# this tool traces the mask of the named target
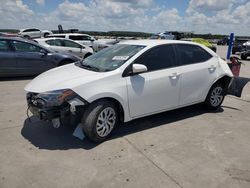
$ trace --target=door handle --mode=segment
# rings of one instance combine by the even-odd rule
[[[208,69],[211,71],[213,71],[217,68],[216,67],[215,65],[211,65]]]
[[[172,79],[177,79],[180,74],[176,73],[171,73],[173,74],[169,77]]]

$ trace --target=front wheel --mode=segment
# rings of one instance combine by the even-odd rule
[[[208,93],[208,94],[204,103],[207,108],[210,109],[214,110],[219,108],[221,105],[224,99],[225,95],[225,89],[222,84],[217,84],[213,85]]]
[[[115,127],[118,121],[118,117],[117,108],[114,103],[111,102],[107,100],[101,100],[96,102],[95,102],[88,107],[83,116],[82,121],[82,127],[83,131],[87,137],[91,140],[95,142],[101,142],[105,140],[111,133],[112,131]]]

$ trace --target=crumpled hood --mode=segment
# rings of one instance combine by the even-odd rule
[[[41,74],[35,78],[29,83],[26,85],[25,90],[29,92],[41,93],[42,92],[57,90],[62,89],[70,89],[74,90],[73,88],[102,78],[106,76],[108,74],[101,72],[96,72],[84,69],[77,66],[73,63],[71,64],[52,69]]]

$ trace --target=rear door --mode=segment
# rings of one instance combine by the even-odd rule
[[[13,49],[11,47],[9,43],[9,40],[1,39],[0,40],[0,77],[3,76],[12,76],[16,75],[16,72],[17,64]]]
[[[13,41],[12,44],[15,50],[15,56],[17,60],[17,70],[19,74],[26,75],[33,75],[38,74],[47,70],[54,67],[54,65],[50,57],[50,54],[47,54],[41,53],[41,50],[47,50],[40,48],[40,47],[33,44],[21,41]]]
[[[78,56],[83,58],[86,53],[86,50],[84,50],[84,47],[79,44],[76,43],[68,40],[62,40],[63,44],[67,50],[67,52],[69,52],[74,54]]]
[[[217,78],[217,74],[218,58],[214,57],[204,49],[198,45],[186,44],[175,44],[175,46],[178,56],[180,67],[181,82],[180,97],[180,105],[183,106],[194,103],[204,101],[206,97],[208,91],[212,84]]]

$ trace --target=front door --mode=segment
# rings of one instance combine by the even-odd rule
[[[129,103],[130,115],[132,117],[138,117],[159,112],[177,107],[179,102],[180,78],[178,70],[176,63],[175,53],[172,45],[162,45],[148,50],[136,60],[132,63],[137,64],[142,64],[149,68],[147,72],[138,75],[130,76],[126,77]]]
[[[33,75],[41,73],[49,69],[54,67],[53,63],[52,63],[50,57],[49,59],[50,54],[46,54],[39,52],[43,49],[33,44],[28,43],[20,41],[13,41],[13,43],[12,44],[15,50],[15,54],[17,62],[17,70],[19,74],[26,75]]]

